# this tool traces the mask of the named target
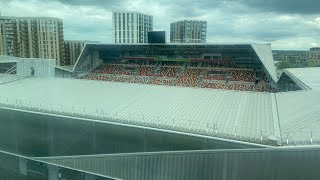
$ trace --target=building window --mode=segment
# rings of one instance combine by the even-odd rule
[[[127,23],[129,23],[129,13],[127,13]]]
[[[125,30],[125,12],[123,15],[123,30]]]

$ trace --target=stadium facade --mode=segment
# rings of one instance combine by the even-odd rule
[[[29,75],[0,85],[0,111],[1,121],[1,150],[0,157],[11,167],[1,167],[0,172],[7,177],[36,177],[44,179],[91,179],[95,178],[112,179],[298,179],[304,177],[315,180],[320,176],[315,167],[319,166],[320,123],[320,99],[319,82],[315,77],[320,74],[320,68],[303,69],[310,74],[301,73],[300,69],[286,69],[279,79],[274,67],[270,44],[152,44],[135,44],[131,45],[117,44],[86,44],[74,67],[59,67],[55,69],[55,79],[51,73],[37,73],[47,66],[53,73],[53,68],[46,65],[49,61],[44,61],[37,66],[39,70],[30,71]],[[20,64],[18,59],[3,59],[2,63],[17,62],[17,70],[20,66],[29,67],[30,61]],[[17,172],[8,171],[16,166]],[[19,70],[11,76],[19,76]]]

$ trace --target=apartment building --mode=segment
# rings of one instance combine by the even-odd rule
[[[118,12],[113,12],[113,16],[112,20],[113,24],[113,42],[116,43],[126,44],[135,43],[146,43],[148,42],[148,38],[147,36],[149,31],[153,31],[153,16],[134,11],[116,11]]]
[[[312,47],[314,48],[310,48],[310,49],[307,53],[307,61],[310,62],[320,62],[320,47]]]
[[[64,48],[63,23],[62,19],[57,18],[45,17],[10,17],[0,16],[0,51],[1,55],[6,55],[19,57],[26,58],[35,58],[56,59],[56,65],[61,65],[64,61]]]
[[[194,20],[181,20],[183,21],[174,22],[170,24],[170,42],[173,43],[205,43],[206,41],[207,22],[206,21]]]

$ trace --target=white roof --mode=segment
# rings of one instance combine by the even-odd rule
[[[55,66],[56,69],[64,70],[65,71],[72,72],[74,66]]]
[[[275,96],[277,96],[277,100],[281,130],[284,137],[282,138],[287,138],[288,135],[291,141],[293,140],[298,141],[310,141],[310,137],[311,138],[319,140],[320,134],[320,90],[304,90],[302,91],[298,91],[283,93],[279,93]]]
[[[188,126],[190,120],[195,128],[200,128],[205,129],[209,122],[212,129],[215,123],[221,132],[234,135],[235,130],[240,135],[251,137],[260,137],[260,129],[269,133],[274,134],[274,120],[271,93],[263,93],[232,91],[182,87],[123,83],[91,81],[87,80],[61,79],[35,78],[29,78],[27,79],[1,85],[0,90],[1,97],[0,102],[5,103],[7,97],[10,104],[14,104],[17,102],[22,105],[40,107],[50,109],[60,110],[60,104],[64,106],[63,110],[71,111],[73,108],[75,112],[83,113],[85,107],[85,112],[94,115],[103,111],[106,115],[115,116],[124,119],[135,119],[147,121],[157,121],[158,116],[164,124],[172,125],[173,120],[179,126]]]
[[[284,70],[284,72],[294,80],[299,86],[306,87],[309,89],[318,90],[320,90],[320,67],[311,67],[309,68],[289,68]]]
[[[217,126],[219,132],[231,136],[237,135],[243,137],[256,138],[263,134],[264,137],[280,140],[280,134],[283,138],[289,132],[297,139],[301,139],[308,140],[312,129],[316,135],[315,129],[320,129],[320,91],[316,90],[290,92],[286,93],[275,93],[247,92],[184,87],[108,82],[68,79],[52,78],[30,78],[0,85],[0,103],[7,104],[44,109],[48,112],[64,111],[70,114],[78,114],[85,113],[86,115],[108,117],[116,118],[120,122],[126,121],[127,122],[137,121],[151,124],[159,122],[163,125],[168,126],[175,124],[176,131],[182,128],[187,129],[191,125],[194,130],[203,131],[209,126],[209,129],[213,130],[213,126]],[[297,133],[299,132],[299,136],[294,136],[293,132]],[[320,139],[320,135],[313,137]],[[299,131],[303,130],[303,134]]]

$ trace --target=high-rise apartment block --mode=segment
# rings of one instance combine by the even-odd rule
[[[133,43],[146,43],[148,42],[148,38],[147,36],[149,31],[153,31],[153,16],[133,11],[134,12],[128,11],[116,11],[118,12],[113,12],[112,23],[113,21],[113,42],[116,43],[122,43],[126,44]]]
[[[56,65],[61,65],[65,64],[64,59],[64,46],[63,27],[63,23],[62,19],[55,18],[37,17],[8,17],[0,16],[0,54],[25,58],[35,58],[56,59]]]
[[[100,43],[97,41],[89,41],[83,40],[85,41],[66,40],[65,42],[64,40],[64,45],[65,51],[64,49],[65,57],[65,64],[63,64],[67,66],[71,65],[74,65],[76,62],[80,54],[86,43]]]
[[[183,21],[174,22],[170,24],[170,42],[173,43],[205,43],[206,41],[206,37],[207,23],[206,21],[194,20],[181,20]]]

